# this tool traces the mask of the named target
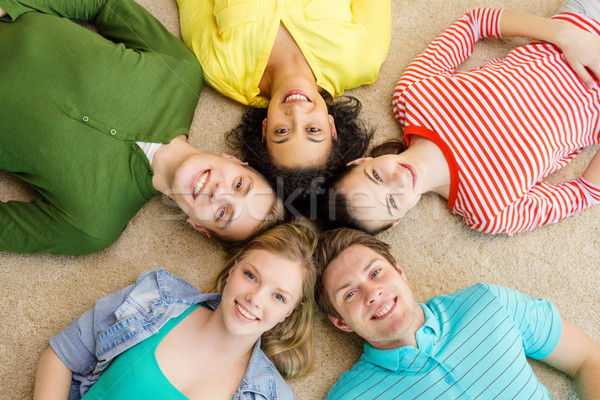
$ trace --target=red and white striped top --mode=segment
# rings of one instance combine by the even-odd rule
[[[470,11],[452,25],[409,65],[395,89],[393,103],[395,116],[403,124],[406,141],[410,144],[410,135],[421,135],[433,141],[442,149],[450,166],[451,186],[448,207],[463,217],[468,226],[486,233],[515,233],[558,221],[600,202],[600,188],[582,178],[557,185],[551,185],[543,181],[546,176],[567,164],[585,147],[599,142],[600,93],[598,87],[588,90],[567,64],[558,48],[550,44],[536,42],[514,49],[503,59],[494,59],[479,68],[466,72],[454,72],[455,68],[470,56],[478,39],[482,37],[501,37],[499,26],[502,10],[481,8]],[[600,23],[586,17],[565,13],[553,17],[569,21],[582,28],[600,35]]]

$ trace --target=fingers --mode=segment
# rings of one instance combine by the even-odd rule
[[[590,89],[594,87],[595,83],[594,79],[588,72],[585,66],[584,66],[580,64],[577,64],[572,66],[572,67],[574,71],[578,76],[587,88]]]

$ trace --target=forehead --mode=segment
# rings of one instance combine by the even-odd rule
[[[363,245],[356,244],[348,247],[344,250],[327,265],[323,279],[327,286],[342,285],[350,278],[360,276],[366,267],[376,260],[382,260],[387,263],[383,257],[371,249]]]
[[[262,281],[284,290],[296,296],[300,296],[304,279],[303,272],[303,266],[301,262],[292,260],[284,256],[262,249],[255,249],[248,252],[244,258],[239,262],[249,264],[260,274]]]

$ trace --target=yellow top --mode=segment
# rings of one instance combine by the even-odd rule
[[[391,34],[391,13],[390,0],[177,0],[179,5],[182,38],[198,58],[208,84],[223,94],[241,103],[257,107],[267,107],[269,99],[259,96],[259,84],[265,69],[281,22],[285,26],[299,47],[315,75],[317,85],[335,97],[340,96],[344,90],[373,82],[388,53]]]

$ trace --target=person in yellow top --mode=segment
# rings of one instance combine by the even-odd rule
[[[327,184],[328,178],[350,161],[364,153],[373,133],[357,118],[361,103],[356,99],[347,96],[332,102],[326,101],[341,96],[344,90],[373,82],[387,56],[391,33],[391,0],[244,0],[232,2],[221,0],[178,0],[182,38],[198,58],[208,84],[223,94],[243,104],[253,107],[244,116],[240,125],[229,137],[231,144],[239,149],[250,164],[264,174],[273,186],[281,186],[288,206],[294,203],[298,210],[306,209],[308,197],[317,182]],[[323,177],[321,181],[313,182],[316,177]]]

